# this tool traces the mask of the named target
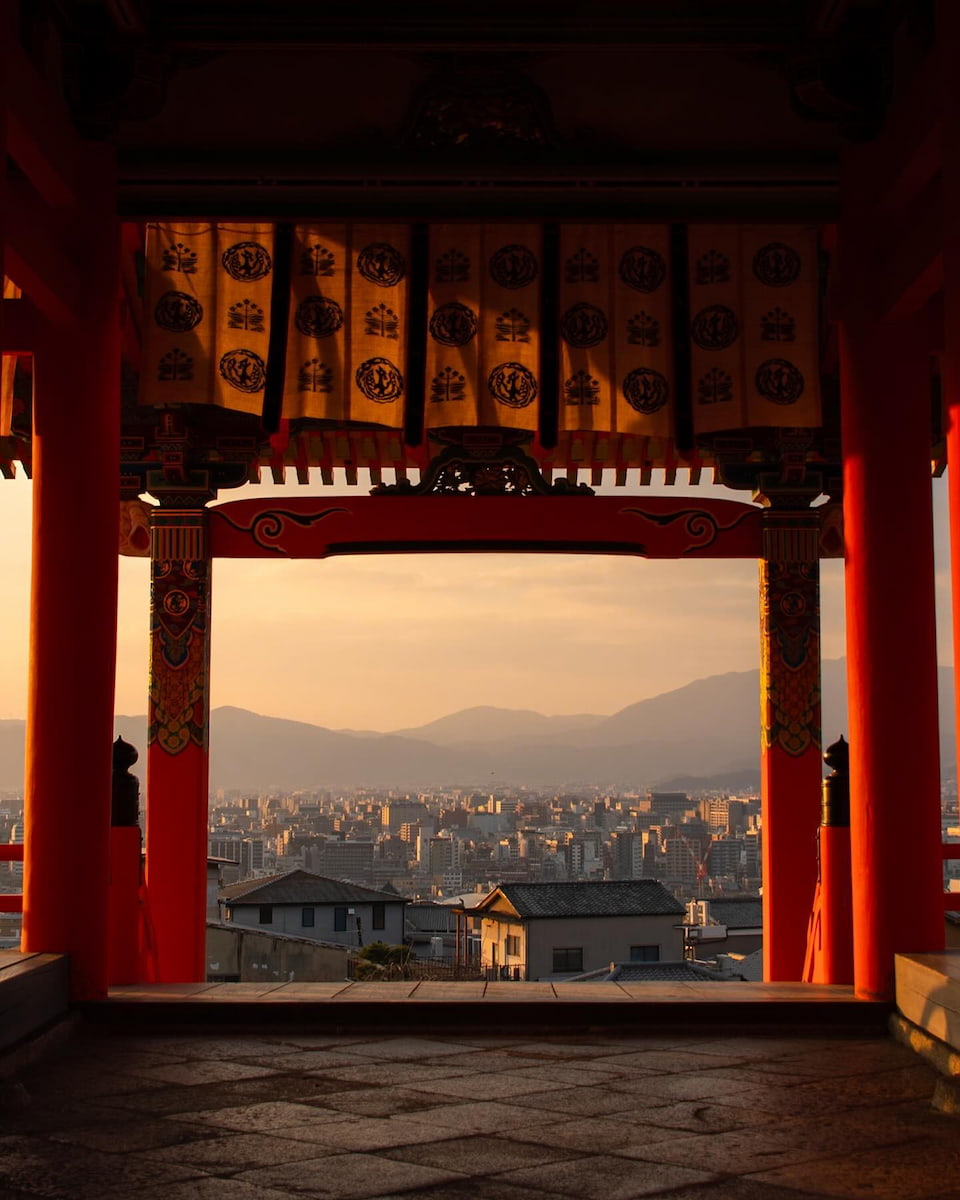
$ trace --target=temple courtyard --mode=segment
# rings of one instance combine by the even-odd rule
[[[80,1022],[37,1059],[7,1070],[0,1092],[0,1195],[6,1200],[132,1198],[139,1200],[281,1200],[285,1197],[528,1200],[556,1197],[609,1200],[665,1195],[680,1200],[804,1200],[814,1197],[869,1197],[875,1200],[956,1200],[960,1195],[960,1119],[935,1110],[931,1102],[940,1076],[919,1057],[882,1032],[695,1032],[695,1019],[680,1033],[543,1036],[500,1028],[492,1010],[489,1035],[426,1029],[412,1034],[286,1032],[281,1026],[243,1034],[206,1028],[148,1035]]]

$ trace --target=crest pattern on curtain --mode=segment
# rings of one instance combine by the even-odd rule
[[[410,398],[423,406],[425,427],[496,425],[536,432],[543,402],[556,408],[560,433],[593,432],[659,439],[672,438],[679,404],[688,405],[696,434],[765,426],[816,426],[821,422],[818,364],[818,243],[815,229],[796,226],[690,225],[686,230],[687,272],[672,259],[673,232],[668,224],[562,223],[554,236],[556,288],[544,288],[544,227],[536,223],[432,224],[426,234],[427,309],[422,328],[409,328],[412,226],[398,223],[330,223],[298,224],[282,243],[272,224],[154,224],[148,227],[142,401],[148,404],[211,404],[261,414],[268,379],[282,383],[282,417],[403,429],[410,353],[424,365],[425,396]],[[543,354],[556,345],[556,396],[544,397]],[[677,396],[677,357],[689,366],[690,395]],[[674,327],[686,307],[689,328]]]

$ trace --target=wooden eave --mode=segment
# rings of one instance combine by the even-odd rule
[[[483,901],[472,910],[466,910],[472,915],[479,915],[485,918],[491,919],[510,920],[515,922],[524,920],[507,898],[503,891],[498,887]]]
[[[575,0],[531,0],[518,6],[439,6],[431,0],[417,0],[401,5],[374,0],[360,8],[351,0],[331,0],[319,7],[294,0],[277,0],[266,7],[257,0],[233,0],[226,15],[222,4],[189,0],[139,0],[138,8],[149,32],[175,47],[213,51],[251,44],[297,48],[308,42],[345,46],[396,45],[427,48],[470,47],[537,47],[619,44],[625,41],[666,46],[724,46],[752,50],[781,49],[795,43],[809,28],[810,5],[793,0],[772,4],[751,0],[659,0],[627,5],[617,0],[596,0],[588,5]]]

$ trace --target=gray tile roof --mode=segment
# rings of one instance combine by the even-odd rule
[[[709,904],[710,915],[714,920],[730,929],[757,928],[762,927],[762,902],[759,897],[711,898]]]
[[[619,964],[607,978],[619,982],[724,982],[723,978],[716,972],[693,963],[685,962],[640,962]]]
[[[406,902],[396,895],[317,875],[301,870],[294,870],[285,873],[230,885],[220,890],[220,897],[231,905],[240,903],[259,904],[311,904],[370,903],[378,902],[398,904]]]
[[[684,916],[685,909],[662,884],[655,880],[635,880],[604,882],[572,882],[525,884],[504,884],[499,889],[522,918],[593,917],[666,915]]]
[[[429,903],[409,903],[405,911],[405,926],[408,931],[428,933],[436,933],[453,932],[456,928],[456,920],[452,907]]]

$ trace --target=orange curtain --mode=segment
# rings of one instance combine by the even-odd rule
[[[720,226],[692,225],[689,229],[690,348],[695,433],[705,433],[756,426],[819,426],[821,419],[818,359],[819,314],[818,240],[814,228],[795,226]]]
[[[431,226],[429,242],[430,275],[426,356],[427,388],[425,422],[428,427],[482,424],[536,430],[539,410],[540,284],[542,245],[542,228],[535,224],[490,224],[481,226],[448,224]]]

